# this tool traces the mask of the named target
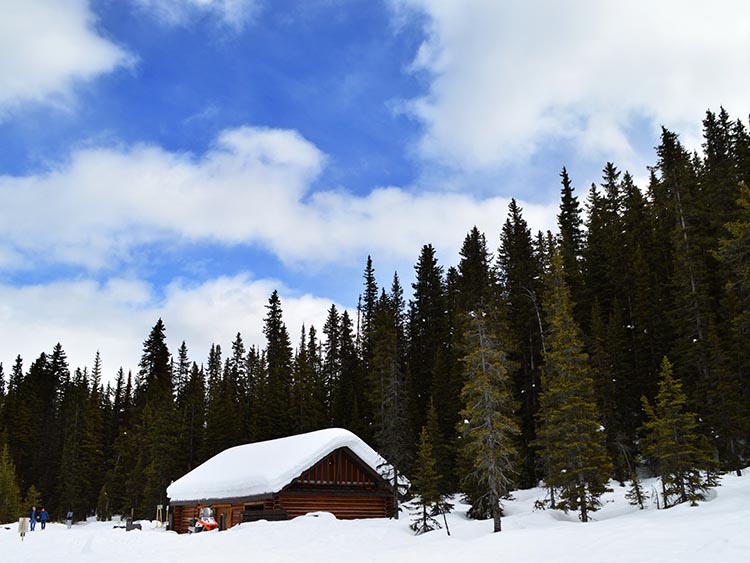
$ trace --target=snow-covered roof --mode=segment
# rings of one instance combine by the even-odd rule
[[[331,428],[283,438],[232,447],[216,455],[171,484],[167,489],[167,495],[172,502],[193,500],[247,497],[277,492],[321,459],[338,448],[347,447],[372,469],[380,474],[385,460],[361,439],[347,429]]]

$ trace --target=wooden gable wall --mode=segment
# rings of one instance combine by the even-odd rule
[[[319,486],[332,487],[342,487],[362,489],[376,489],[383,484],[382,478],[360,460],[347,448],[339,448],[302,473],[299,477],[293,480],[292,485],[296,487],[315,487]]]

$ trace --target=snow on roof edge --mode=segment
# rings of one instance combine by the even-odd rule
[[[339,428],[329,428],[308,433],[232,447],[219,453],[171,484],[167,489],[167,495],[172,502],[208,499],[247,497],[278,492],[295,478],[318,461],[338,448],[348,447],[366,464],[381,475],[390,468],[386,460],[362,440],[350,431]]]

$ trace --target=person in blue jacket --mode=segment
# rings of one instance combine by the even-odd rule
[[[40,518],[41,525],[41,529],[44,530],[49,517],[48,513],[44,507],[43,506],[39,514]]]
[[[36,510],[35,506],[32,506],[30,513],[30,531],[34,532],[36,521]]]

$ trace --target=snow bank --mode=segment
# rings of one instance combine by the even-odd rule
[[[514,492],[515,500],[506,502],[502,533],[492,534],[492,521],[472,521],[465,517],[466,506],[459,504],[448,517],[451,537],[439,530],[415,537],[410,529],[408,516],[397,520],[376,519],[338,520],[323,515],[300,517],[290,521],[244,523],[225,532],[177,535],[144,521],[142,532],[113,529],[111,522],[93,522],[75,525],[68,531],[63,524],[51,523],[45,531],[35,530],[22,543],[13,524],[8,531],[0,527],[0,562],[5,563],[23,563],[29,561],[103,562],[114,563],[228,560],[252,553],[251,559],[271,563],[303,562],[308,563],[412,563],[423,561],[434,563],[458,563],[469,560],[523,563],[645,563],[745,563],[749,560],[750,542],[747,526],[750,519],[750,472],[741,477],[726,474],[712,499],[695,507],[683,505],[660,511],[652,505],[641,511],[624,500],[625,489],[612,482],[614,491],[605,495],[603,509],[594,514],[594,521],[582,525],[573,513],[533,510],[534,501],[544,497],[545,491],[536,489]],[[644,483],[649,492],[654,483],[653,479]]]
[[[380,466],[386,463],[380,455],[352,432],[337,427],[283,438],[233,447],[218,454],[173,483],[167,489],[167,496],[173,501],[243,497],[277,492],[322,458],[340,447],[348,447],[368,465],[377,472],[382,472]]]

